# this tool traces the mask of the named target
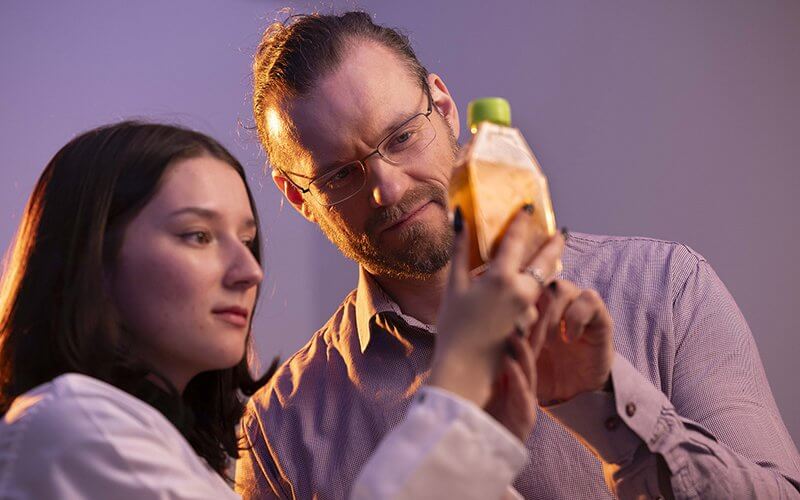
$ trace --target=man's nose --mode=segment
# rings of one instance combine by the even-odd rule
[[[368,170],[370,174],[369,184],[371,189],[371,202],[374,207],[382,207],[391,206],[399,202],[403,197],[410,186],[411,180],[407,174],[401,166],[388,163],[384,158],[379,155],[375,155],[375,157],[368,159]]]

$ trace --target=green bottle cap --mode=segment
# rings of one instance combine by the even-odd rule
[[[498,97],[488,97],[473,100],[468,104],[467,113],[467,122],[469,127],[473,133],[477,130],[477,127],[480,122],[487,121],[500,125],[507,126],[511,126],[511,114],[510,105],[506,99]]]

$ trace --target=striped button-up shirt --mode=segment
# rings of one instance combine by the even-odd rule
[[[529,459],[513,485],[524,498],[556,499],[657,497],[671,490],[677,498],[800,498],[800,458],[776,408],[751,332],[730,294],[703,257],[683,245],[644,238],[605,237],[574,233],[567,240],[562,278],[599,292],[613,317],[616,356],[612,372],[613,394],[587,393],[538,415],[536,426],[526,443]],[[362,269],[358,285],[324,327],[278,371],[271,383],[251,399],[242,425],[250,447],[237,466],[237,486],[246,498],[347,498],[357,476],[386,433],[402,421],[413,396],[428,377],[436,330],[405,314]]]

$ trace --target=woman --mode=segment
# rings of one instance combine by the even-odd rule
[[[173,126],[124,122],[86,132],[63,147],[47,165],[26,207],[0,288],[0,470],[0,497],[29,498],[161,498],[234,498],[225,470],[238,453],[236,426],[243,412],[243,400],[270,379],[276,361],[259,380],[252,377],[248,365],[250,328],[262,276],[257,213],[241,165],[217,141],[195,132]],[[496,272],[474,281],[468,279],[463,250],[459,251],[440,326],[441,337],[432,369],[431,383],[478,404],[486,403],[500,362],[510,382],[495,390],[492,401],[496,416],[523,439],[533,424],[531,380],[532,347],[518,338],[511,343],[514,356],[503,356],[506,335],[519,317],[529,316],[540,289],[533,278],[517,271],[526,265],[524,225],[516,222],[503,244]],[[564,243],[558,237],[533,259],[539,268],[551,271]],[[484,303],[491,314],[468,314]],[[526,400],[527,407],[505,404],[516,399]],[[475,365],[465,374],[464,359]],[[462,231],[457,247],[466,241]]]

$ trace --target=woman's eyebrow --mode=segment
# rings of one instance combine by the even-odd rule
[[[212,209],[195,206],[188,206],[176,210],[172,212],[167,216],[171,217],[175,217],[186,214],[193,214],[205,219],[214,220],[222,219],[218,211]],[[251,216],[247,216],[241,225],[246,229],[257,228],[256,220]]]

